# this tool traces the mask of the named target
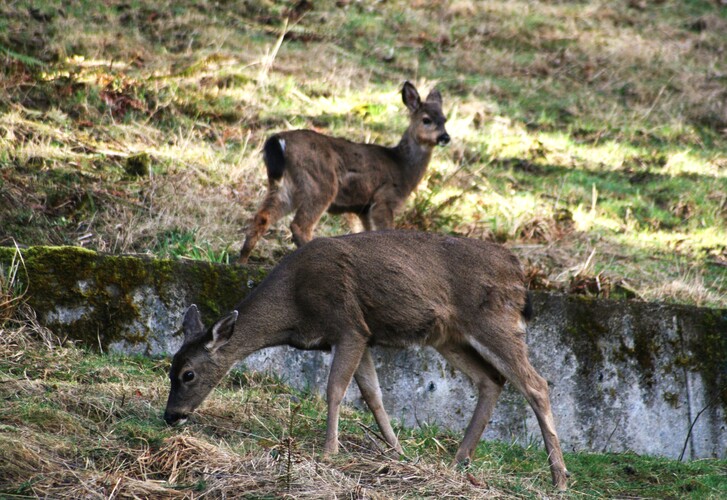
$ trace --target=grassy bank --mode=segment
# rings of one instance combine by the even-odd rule
[[[169,428],[161,419],[168,389],[168,360],[98,354],[69,345],[35,323],[31,312],[21,307],[0,326],[0,450],[0,495],[4,498],[178,498],[219,497],[268,498],[285,496],[297,498],[414,498],[431,497],[464,498],[538,498],[554,495],[545,454],[539,442],[525,447],[518,444],[482,442],[469,469],[448,467],[462,435],[429,426],[415,430],[396,427],[407,456],[400,458],[387,451],[370,414],[344,407],[340,431],[342,452],[330,461],[319,458],[325,426],[325,403],[318,394],[293,390],[276,378],[253,372],[233,371],[183,428]],[[626,454],[576,452],[564,456],[572,474],[570,492],[563,497],[722,498],[727,494],[727,460],[701,460],[683,463],[672,460]]]
[[[16,1],[0,5],[0,241],[24,244],[77,244],[108,252],[134,252],[226,262],[239,251],[242,230],[265,190],[259,149],[267,133],[304,126],[355,140],[394,144],[406,123],[398,89],[406,78],[426,91],[435,84],[443,93],[452,145],[437,151],[429,173],[398,219],[398,226],[502,240],[523,258],[534,286],[727,307],[727,98],[725,94],[727,9],[712,1],[503,2],[203,1]],[[292,247],[286,221],[280,222],[257,250],[258,259],[274,260]],[[318,234],[339,234],[349,229],[333,215],[323,220]]]

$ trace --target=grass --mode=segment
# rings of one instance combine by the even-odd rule
[[[358,498],[417,498],[428,497],[483,498],[499,497],[540,498],[553,495],[545,453],[537,440],[527,447],[501,442],[482,442],[469,469],[452,468],[448,465],[462,435],[429,425],[415,430],[396,427],[407,456],[401,459],[386,450],[370,413],[343,407],[340,431],[342,453],[328,461],[320,458],[325,422],[325,403],[316,392],[293,390],[280,380],[265,374],[234,369],[197,412],[190,423],[181,428],[168,428],[161,418],[168,389],[168,359],[97,354],[58,339],[38,325],[26,311],[15,309],[11,320],[3,325],[0,337],[0,394],[4,402],[0,410],[0,496],[11,498],[74,498],[96,496],[112,498],[189,498],[225,496],[319,498],[323,495]],[[572,475],[569,493],[561,497],[654,498],[722,498],[727,492],[727,460],[710,459],[685,462],[632,454],[577,453],[566,453],[565,460]]]
[[[631,297],[727,307],[727,97],[724,90],[727,13],[708,0],[648,2],[613,0],[606,2],[402,2],[285,2],[277,0],[213,4],[198,0],[179,2],[31,2],[19,0],[0,6],[0,56],[4,61],[0,89],[0,241],[23,244],[75,244],[110,252],[134,252],[227,262],[240,246],[242,232],[264,191],[265,181],[259,151],[267,133],[304,126],[355,140],[394,144],[406,123],[398,91],[403,79],[413,80],[425,91],[434,84],[443,92],[452,144],[436,152],[429,173],[398,219],[398,226],[495,239],[509,246],[553,288],[566,290],[590,256],[590,276],[601,275],[614,297],[627,285]],[[273,261],[292,247],[286,219],[258,246],[257,259]],[[331,235],[348,231],[337,217],[325,217],[318,234]]]

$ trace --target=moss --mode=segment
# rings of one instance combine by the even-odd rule
[[[149,323],[147,314],[143,318],[139,311],[138,298],[142,290],[150,289],[153,300],[159,301],[164,308],[160,313],[180,309],[180,289],[185,302],[197,304],[205,318],[213,318],[230,309],[247,294],[251,287],[260,282],[268,272],[266,268],[233,266],[205,263],[182,262],[125,256],[108,256],[77,247],[31,247],[22,251],[25,270],[21,278],[28,286],[28,303],[45,322],[55,319],[64,334],[89,346],[105,348],[111,343],[125,341],[134,344],[144,344],[153,335],[158,334]],[[11,261],[15,249],[0,248],[0,263]],[[63,321],[57,320],[60,314],[67,315]]]
[[[664,401],[666,401],[671,407],[675,409],[679,407],[680,399],[680,395],[676,393],[670,392],[665,392],[663,396]]]
[[[125,170],[128,175],[134,177],[141,177],[149,175],[151,161],[150,157],[147,153],[143,152],[127,157],[124,167]]]
[[[564,339],[567,345],[573,345],[573,350],[579,362],[578,372],[581,377],[589,378],[593,376],[602,368],[604,361],[604,355],[600,343],[601,338],[608,333],[608,327],[603,321],[609,315],[594,315],[594,303],[596,299],[583,296],[568,296],[566,303],[567,324],[564,333],[568,338]]]
[[[710,310],[698,310],[702,313],[691,318],[695,330],[698,334],[687,342],[687,347],[693,354],[693,364],[692,369],[699,372],[702,376],[707,392],[715,403],[720,403],[727,417],[727,309],[714,309]]]
[[[664,337],[660,331],[659,320],[660,314],[655,313],[653,304],[641,303],[633,303],[631,309],[633,348],[627,348],[622,341],[622,353],[635,360],[640,370],[639,383],[647,389],[652,389],[657,373],[657,364],[656,360],[663,346]]]

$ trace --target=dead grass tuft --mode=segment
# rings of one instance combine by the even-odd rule
[[[148,473],[155,474],[165,478],[168,483],[193,483],[199,481],[206,481],[210,478],[222,475],[234,475],[240,470],[246,459],[219,446],[214,445],[199,438],[184,433],[167,439],[159,450],[144,455],[138,458],[141,469]]]
[[[40,449],[37,444],[29,440],[24,436],[14,433],[7,433],[0,429],[0,454],[3,458],[4,465],[0,469],[0,484],[14,484],[21,483],[31,477],[57,469],[48,458],[46,450]]]

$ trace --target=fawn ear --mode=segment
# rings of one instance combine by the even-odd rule
[[[212,339],[204,345],[206,349],[211,352],[215,352],[221,347],[228,343],[234,331],[234,327],[239,313],[235,310],[218,320],[213,326],[211,330],[212,334]]]
[[[204,326],[201,320],[199,311],[196,305],[192,304],[186,310],[183,320],[182,329],[184,334],[184,338],[183,342],[186,344],[196,339],[204,333]]]
[[[404,103],[407,107],[411,113],[418,111],[421,106],[421,100],[418,92],[414,86],[410,82],[406,81],[403,86],[402,91],[402,98]]]
[[[426,102],[427,102],[439,104],[441,107],[442,103],[442,97],[440,93],[437,89],[432,89],[428,96],[427,95]]]

